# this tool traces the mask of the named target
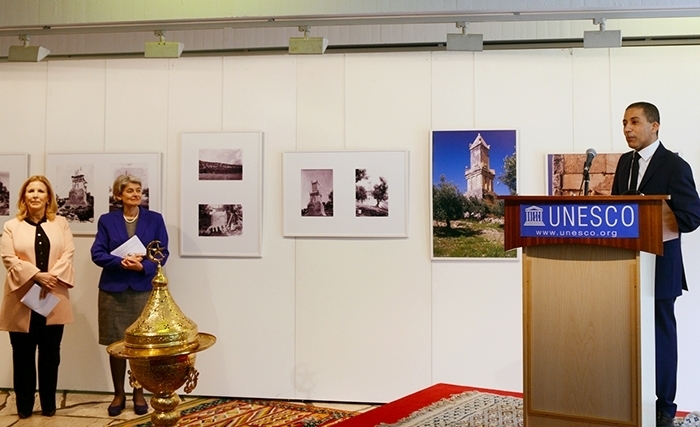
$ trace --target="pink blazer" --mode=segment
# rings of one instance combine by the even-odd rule
[[[19,332],[28,332],[31,310],[21,302],[21,299],[34,283],[31,279],[39,270],[36,266],[34,245],[36,228],[30,224],[14,218],[5,223],[2,237],[0,241],[0,254],[7,271],[0,314],[0,330]],[[65,218],[57,215],[54,220],[45,222],[41,224],[50,242],[49,265],[49,273],[54,275],[67,286],[56,286],[53,292],[61,300],[47,318],[47,324],[51,325],[71,323],[74,319],[67,289],[73,287],[75,275],[72,262],[75,248],[72,234]]]

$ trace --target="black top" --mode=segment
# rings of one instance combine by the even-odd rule
[[[47,221],[45,217],[38,223],[35,223],[27,217],[24,221],[36,227],[35,241],[34,245],[35,249],[36,267],[42,272],[47,272],[48,270],[49,255],[50,249],[50,242],[41,226],[41,224]]]

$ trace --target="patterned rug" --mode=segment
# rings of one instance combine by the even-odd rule
[[[450,426],[469,427],[479,427],[483,426],[496,427],[523,427],[523,399],[516,397],[499,395],[474,391],[467,391],[441,400],[425,407],[415,412],[394,424],[379,424],[383,427],[446,427]]]
[[[417,411],[393,424],[380,423],[377,427],[523,427],[523,398],[472,391],[468,391],[443,399]],[[691,427],[700,426],[700,413],[694,412],[684,416],[677,416],[674,422],[674,427]]]
[[[521,393],[470,387],[439,383],[341,422],[333,427],[523,427],[523,401]],[[679,412],[674,422],[674,427],[700,427],[700,412]]]
[[[300,403],[293,403],[281,401],[220,398],[203,398],[184,403],[179,406],[181,417],[176,426],[181,427],[212,427],[216,426],[237,427],[328,427],[357,414],[357,412],[314,407]],[[150,414],[115,426],[122,427],[153,427]]]

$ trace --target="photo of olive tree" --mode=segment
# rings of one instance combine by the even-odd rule
[[[517,254],[516,250],[505,251],[503,246],[504,238],[504,202],[497,196],[517,194],[517,135],[515,130],[449,130],[451,131],[432,131],[432,222],[433,258],[515,258]]]

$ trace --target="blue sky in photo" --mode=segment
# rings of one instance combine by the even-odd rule
[[[469,146],[476,138],[479,132],[490,147],[489,157],[490,161],[490,169],[495,170],[494,189],[497,195],[506,195],[510,194],[508,187],[500,182],[498,178],[503,172],[503,166],[504,158],[516,152],[516,130],[450,130],[448,131],[433,131],[432,136],[433,152],[432,163],[432,184],[437,185],[440,181],[440,176],[444,174],[447,182],[451,182],[457,186],[461,194],[467,191],[467,184],[465,176],[465,170],[470,167],[470,157]]]

